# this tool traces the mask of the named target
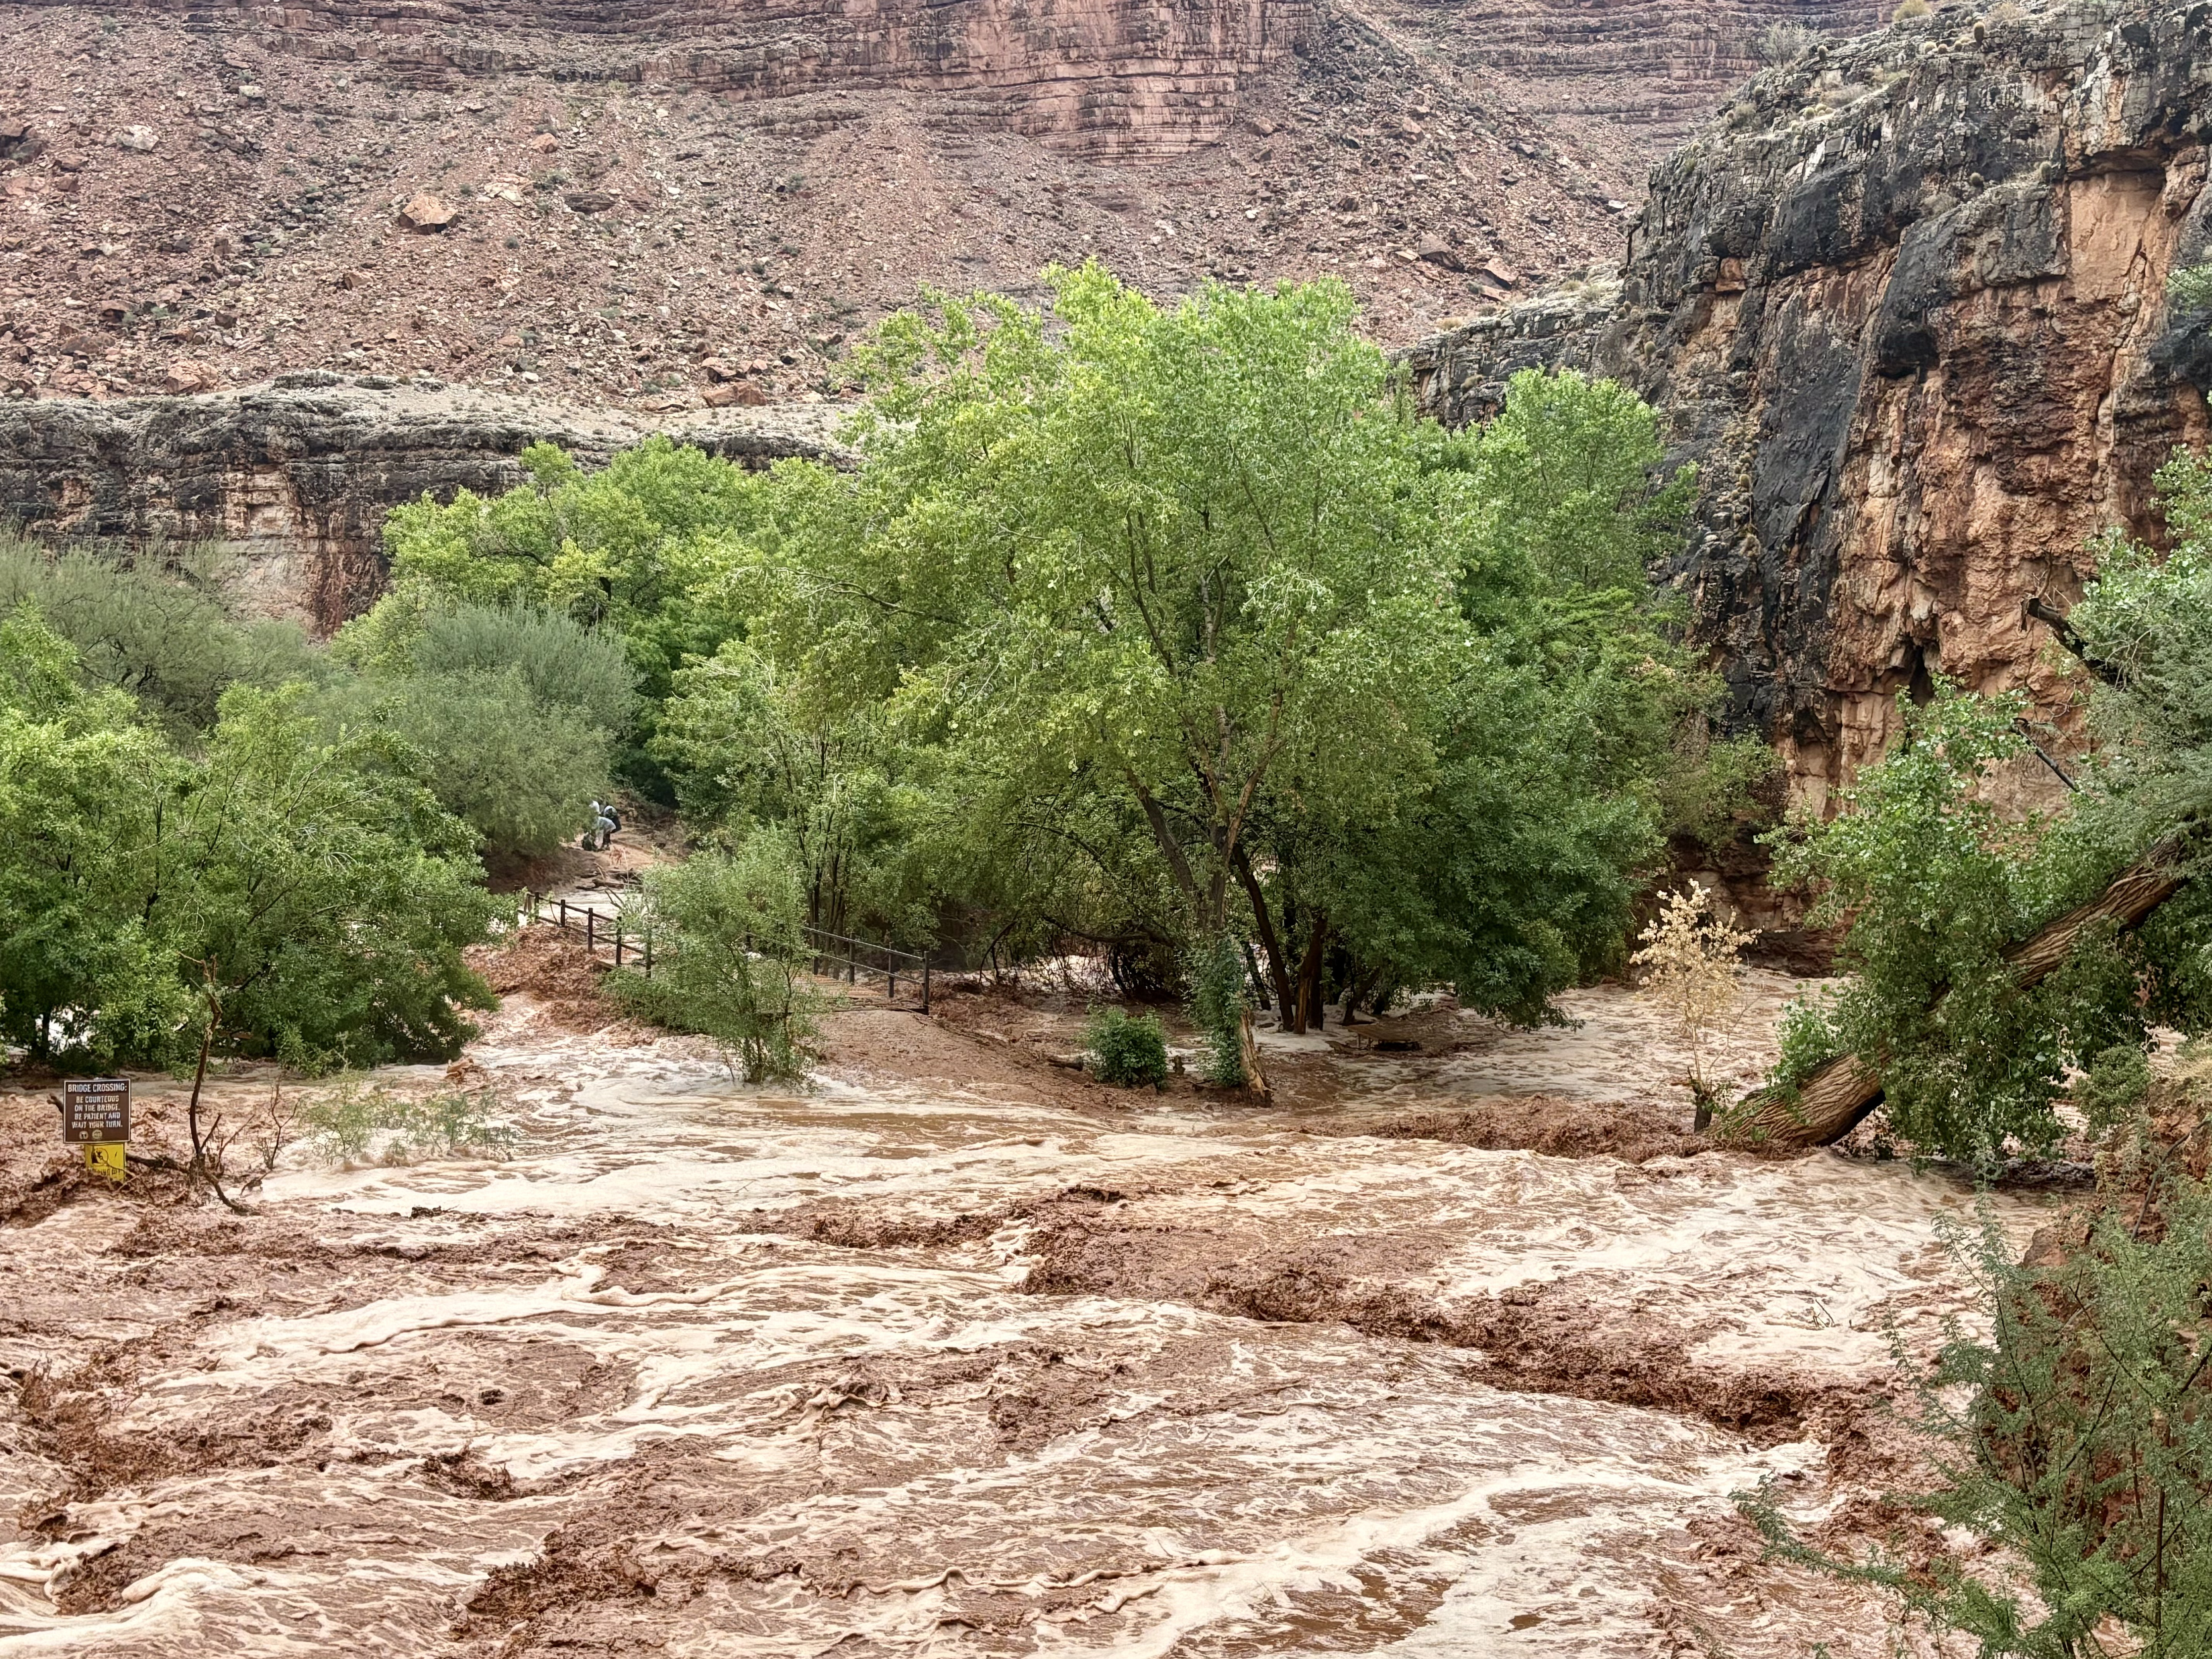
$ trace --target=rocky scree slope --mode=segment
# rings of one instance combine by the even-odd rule
[[[826,5],[389,6],[313,0],[287,7],[18,5],[0,24],[0,392],[105,398],[249,383],[291,368],[413,374],[647,408],[836,395],[853,336],[925,283],[1035,293],[1042,266],[1096,254],[1157,293],[1200,281],[1340,274],[1358,289],[1380,334],[1405,341],[1613,247],[1649,156],[1648,141],[1604,124],[1554,120],[1520,110],[1510,80],[1374,13],[1296,0],[1063,0],[1042,13],[991,0],[958,6]]]
[[[2108,525],[2157,536],[2150,475],[2176,444],[2205,438],[2212,325],[2168,304],[2166,276],[2203,260],[2212,239],[2206,143],[2212,132],[2212,9],[2168,0],[2124,1],[1978,14],[1957,4],[1765,73],[1654,174],[1620,281],[1577,285],[1424,342],[1407,359],[1420,405],[1454,422],[1481,417],[1518,366],[1565,364],[1621,378],[1665,410],[1673,455],[1704,468],[1696,538],[1673,571],[1728,673],[1734,721],[1777,741],[1799,799],[1816,808],[1893,735],[1897,692],[1924,693],[1938,673],[1979,689],[2027,688],[2050,717],[2067,720],[2071,698],[2023,601],[2069,602],[2094,568],[2086,539]],[[2023,769],[2022,791],[2057,787]]]

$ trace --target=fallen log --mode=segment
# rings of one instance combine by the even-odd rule
[[[1245,1087],[1255,1097],[1265,1100],[1270,1097],[1270,1090],[1262,1068],[1251,1011],[1248,1006],[1241,1015],[1239,1033],[1240,1059],[1245,1075]]]
[[[1881,1103],[1884,1091],[1880,1073],[1856,1055],[1844,1054],[1823,1064],[1811,1073],[1791,1097],[1770,1089],[1754,1091],[1726,1115],[1716,1137],[1724,1143],[1793,1150],[1833,1143],[1846,1135]],[[2023,989],[2038,984],[2059,967],[2085,929],[2108,921],[2125,929],[2137,925],[2188,880],[2181,866],[2179,841],[2167,841],[2113,879],[2100,896],[2052,921],[2006,952]]]

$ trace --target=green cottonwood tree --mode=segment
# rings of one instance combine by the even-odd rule
[[[395,591],[492,606],[556,609],[589,626],[611,628],[626,642],[650,698],[666,696],[671,677],[688,655],[708,656],[732,630],[732,618],[714,605],[714,578],[730,561],[730,537],[757,523],[762,481],[737,465],[656,437],[587,474],[554,445],[536,443],[522,453],[529,483],[491,499],[465,489],[443,506],[427,496],[393,510],[385,530]]]
[[[880,391],[857,436],[868,464],[849,487],[861,533],[830,543],[780,585],[761,626],[770,647],[825,679],[895,700],[902,715],[1044,792],[1075,776],[1133,802],[1199,930],[1225,926],[1241,842],[1261,793],[1287,756],[1302,756],[1313,787],[1383,792],[1419,786],[1430,767],[1423,687],[1444,678],[1467,634],[1454,597],[1463,545],[1455,477],[1424,465],[1443,436],[1395,416],[1381,353],[1353,335],[1349,292],[1328,283],[1263,295],[1217,288],[1165,311],[1096,268],[1054,273],[1053,320],[981,298],[888,322],[871,361]]]

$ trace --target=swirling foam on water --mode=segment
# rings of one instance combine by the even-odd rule
[[[548,1534],[619,1501],[655,1571],[696,1567],[687,1595],[564,1609],[563,1632],[586,1647],[628,1629],[690,1654],[939,1653],[1652,1653],[1654,1586],[1697,1567],[1686,1525],[1764,1477],[1817,1470],[1819,1446],[1757,1448],[1706,1424],[1600,1401],[1500,1392],[1471,1378],[1463,1352],[1362,1336],[1339,1324],[1266,1324],[1169,1301],[1024,1294],[1023,1202],[1075,1185],[1125,1191],[1133,1219],[1255,1243],[1381,1234],[1425,1240],[1425,1288],[1441,1303],[1570,1279],[1695,1335],[1697,1357],[1719,1365],[1787,1362],[1864,1376],[1883,1363],[1885,1322],[1929,1322],[1971,1307],[1935,1242],[1936,1217],[1967,1207],[1957,1186],[1896,1166],[1704,1158],[1644,1169],[1413,1141],[1298,1135],[1280,1120],[1114,1116],[906,1089],[761,1094],[648,1054],[593,1056],[579,1082],[516,1083],[529,1134],[513,1162],[281,1173],[264,1194],[279,1212],[368,1224],[399,1254],[528,1226],[562,1242],[430,1285],[337,1267],[326,1305],[210,1319],[153,1350],[111,1432],[160,1438],[292,1401],[328,1415],[315,1455],[179,1475],[77,1504],[66,1540],[27,1537],[0,1549],[0,1652],[453,1652],[455,1615],[489,1571],[535,1561]],[[779,1213],[823,1199],[1002,1219],[991,1234],[934,1250],[858,1250],[776,1234]],[[259,1560],[179,1547],[137,1577],[110,1613],[59,1614],[43,1588],[71,1562],[162,1529],[215,1540],[258,1524],[284,1540]],[[638,1223],[686,1273],[675,1288],[623,1289],[595,1231]],[[477,1403],[485,1378],[519,1394],[547,1365],[598,1380],[543,1420],[504,1420]],[[428,1480],[423,1459],[460,1455],[524,1484],[519,1495],[477,1498]],[[66,1210],[8,1246],[18,1267],[63,1243],[97,1261],[97,1228]],[[1035,1432],[1000,1422],[1009,1404],[1041,1413]],[[31,1491],[44,1479],[21,1449],[13,1485]],[[2005,1224],[2025,1230],[2037,1207],[2005,1200]]]

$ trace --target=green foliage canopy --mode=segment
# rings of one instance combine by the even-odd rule
[[[1446,978],[1475,1006],[1541,1018],[1552,992],[1619,952],[1640,869],[1673,832],[1729,834],[1758,772],[1753,744],[1711,737],[1717,683],[1692,659],[1644,571],[1681,534],[1692,478],[1665,478],[1653,413],[1620,387],[1568,374],[1519,375],[1488,429],[1455,434],[1410,415],[1340,284],[1206,289],[1163,307],[1095,267],[1048,273],[1054,297],[1037,312],[982,295],[890,318],[859,358],[874,392],[847,428],[857,465],[786,462],[760,475],[659,441],[587,476],[550,449],[530,453],[531,483],[501,498],[417,503],[392,515],[393,619],[459,605],[541,605],[619,630],[642,678],[639,752],[701,836],[732,846],[769,824],[797,851],[810,921],[921,944],[951,932],[992,952],[1089,936],[1156,984],[1194,939],[1249,936],[1293,1023],[1307,1021],[1328,983],[1346,995]]]
[[[0,624],[0,1032],[40,1057],[173,1063],[196,1050],[201,1039],[313,1066],[453,1054],[468,1033],[463,1010],[489,1005],[488,993],[461,961],[460,948],[483,936],[495,904],[480,887],[465,830],[392,766],[386,741],[364,736],[331,743],[306,707],[306,688],[227,690],[200,754],[181,754],[120,692],[84,685],[74,651],[26,606]]]
[[[238,620],[222,599],[223,562],[207,552],[184,549],[171,564],[155,551],[130,561],[85,549],[56,554],[27,539],[0,532],[0,612],[30,604],[49,628],[75,647],[77,671],[87,681],[130,692],[149,715],[180,738],[212,726],[222,691],[235,683],[270,687],[315,674],[314,655],[301,629],[289,623]]]
[[[1091,268],[1057,272],[1048,314],[983,296],[891,319],[866,359],[878,393],[854,430],[865,464],[852,476],[780,474],[779,539],[730,583],[750,597],[750,641],[830,706],[882,705],[896,731],[943,756],[942,775],[1002,843],[1011,825],[1038,842],[1085,838],[1068,876],[1116,885],[1135,839],[1176,898],[1164,915],[1136,881],[1114,911],[1164,943],[1218,933],[1244,915],[1266,941],[1279,995],[1330,945],[1347,944],[1407,978],[1451,977],[1475,1004],[1526,1017],[1620,937],[1638,863],[1656,851],[1662,828],[1657,780],[1675,769],[1677,726],[1712,700],[1652,603],[1642,562],[1680,516],[1686,482],[1653,496],[1658,448],[1649,411],[1615,388],[1565,375],[1519,378],[1495,443],[1410,418],[1393,398],[1382,356],[1354,334],[1349,293],[1327,283],[1264,294],[1217,287],[1164,309]]]
[[[1832,1053],[1856,1053],[1881,1071],[1891,1125],[1902,1138],[1929,1150],[1984,1164],[2002,1158],[2010,1145],[2045,1152],[2063,1132],[2052,1109],[2068,1068],[2146,1035],[2137,993],[2142,964],[2127,941],[2107,931],[2081,939],[2067,969],[2028,988],[2006,954],[2039,926],[2096,894],[2124,859],[2085,819],[2008,818],[1988,796],[1991,769],[2027,752],[2015,724],[2023,706],[2019,696],[1970,696],[1944,683],[1925,707],[1902,699],[1903,738],[1844,794],[1841,813],[1824,825],[1801,821],[1777,840],[1776,879],[1821,884],[1816,924],[1850,919],[1839,962],[1851,977],[1825,1002],[1798,1004],[1785,1030],[1784,1080],[1795,1083]]]
[[[522,456],[530,483],[493,499],[463,489],[449,505],[425,499],[394,509],[385,527],[394,588],[403,596],[417,591],[484,606],[562,611],[583,624],[611,629],[625,642],[648,697],[665,698],[673,673],[687,657],[707,657],[735,630],[733,618],[714,605],[715,579],[729,563],[731,538],[759,521],[761,483],[754,476],[689,447],[656,437],[589,474],[550,443],[532,445]]]
[[[2212,897],[2197,879],[2129,933],[2092,929],[2075,940],[2062,969],[2036,988],[2025,987],[2006,953],[2040,927],[2094,896],[2121,870],[2158,842],[2180,847],[2185,869],[2201,872],[2212,793],[2212,463],[2181,454],[2158,475],[2177,546],[2164,558],[2114,536],[2099,548],[2102,568],[2061,632],[2083,666],[2096,750],[2075,763],[2081,787],[2056,812],[2008,816],[1991,799],[1996,769],[2027,754],[2020,696],[1963,696],[1946,684],[1926,708],[1900,702],[1905,735],[1891,753],[1863,773],[1832,823],[1794,824],[1780,838],[1776,875],[1823,889],[1819,920],[1850,921],[1841,962],[1855,976],[1836,996],[1790,1015],[1778,1082],[1790,1088],[1832,1054],[1854,1052],[1880,1071],[1892,1125],[1917,1146],[1979,1162],[2051,1146],[2063,1132],[2053,1109],[2075,1067],[2091,1073],[2092,1085],[2075,1098],[2095,1105],[2111,1094],[2094,1078],[2127,1070],[2124,1050],[2144,1051],[2155,1024],[2195,1033],[2212,1025]]]
[[[402,740],[402,763],[447,809],[476,829],[485,856],[500,860],[544,854],[586,825],[590,801],[609,793],[610,750],[637,714],[636,674],[618,640],[553,611],[445,601],[419,587],[391,595],[338,635],[336,654],[360,672],[331,687],[319,703],[333,730],[377,731]]]

